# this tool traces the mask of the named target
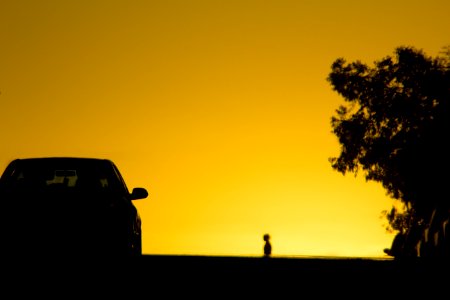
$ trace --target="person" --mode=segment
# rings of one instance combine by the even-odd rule
[[[404,248],[406,236],[403,232],[398,232],[395,236],[392,243],[391,248],[388,248],[384,249],[384,253],[395,258],[399,258],[400,256],[404,255]]]
[[[264,248],[264,257],[270,257],[272,253],[272,247],[270,241],[270,235],[268,234],[264,234],[263,239],[265,241]]]

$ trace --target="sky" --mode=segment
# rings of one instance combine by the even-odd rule
[[[334,60],[341,57],[351,62],[358,60],[368,64],[392,54],[397,46],[412,46],[434,57],[450,42],[450,2],[446,0],[341,0],[337,1],[295,0],[88,0],[1,0],[0,8],[0,169],[15,158],[43,156],[101,157],[113,160],[121,171],[129,188],[144,187],[149,191],[148,199],[134,201],[142,219],[143,254],[254,256],[263,255],[263,234],[270,233],[273,256],[329,256],[374,257],[384,256],[383,249],[390,247],[394,235],[385,231],[386,222],[380,213],[395,204],[378,182],[366,182],[362,175],[348,174],[344,176],[331,168],[328,158],[340,154],[340,146],[329,122],[335,111],[344,101],[326,80]]]

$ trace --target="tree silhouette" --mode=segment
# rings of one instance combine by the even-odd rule
[[[403,46],[395,49],[394,56],[389,56],[374,62],[374,66],[369,66],[359,61],[348,63],[342,58],[335,59],[327,79],[333,89],[344,98],[346,104],[340,105],[331,119],[332,131],[337,137],[342,149],[339,156],[328,158],[333,169],[344,174],[362,172],[367,180],[380,182],[389,196],[402,202],[405,208],[404,214],[394,208],[389,212],[385,212],[391,230],[402,232],[412,226],[423,224],[433,209],[440,208],[449,209],[450,197],[448,192],[450,165],[450,115],[449,111],[450,93],[450,47],[444,48],[441,54],[433,58],[425,55],[423,51],[410,47]]]

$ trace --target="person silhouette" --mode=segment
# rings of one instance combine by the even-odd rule
[[[272,253],[272,247],[270,241],[270,235],[268,234],[264,234],[263,237],[264,242],[265,240],[264,249],[264,257],[270,257]]]

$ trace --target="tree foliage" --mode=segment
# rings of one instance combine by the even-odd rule
[[[401,231],[403,226],[409,226],[407,220],[414,216],[416,223],[437,206],[449,206],[450,200],[448,191],[450,164],[450,114],[449,110],[450,94],[450,48],[444,48],[443,54],[433,58],[416,48],[403,46],[395,49],[394,54],[374,62],[373,67],[358,61],[348,63],[344,58],[339,58],[332,64],[330,73],[327,78],[333,89],[345,99],[344,104],[339,106],[331,119],[332,132],[336,135],[341,147],[340,155],[329,159],[333,169],[344,174],[363,172],[366,180],[380,182],[390,196],[401,201],[407,209],[403,215],[395,210],[385,214],[393,229]]]

